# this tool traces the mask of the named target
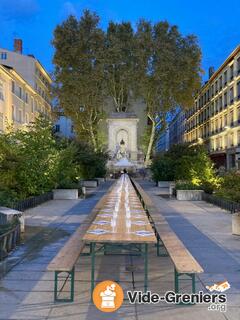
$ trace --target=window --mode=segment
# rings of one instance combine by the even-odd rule
[[[12,121],[15,121],[15,108],[16,107],[12,106]]]
[[[233,146],[233,134],[232,132],[229,136],[229,145],[232,146]]]
[[[19,87],[19,98],[22,98],[22,89],[23,88]]]
[[[240,130],[238,130],[237,134],[237,138],[238,146],[240,146]]]
[[[15,83],[16,82],[12,81],[12,93],[15,93]]]
[[[238,123],[240,123],[240,107],[238,107],[237,111],[237,115]]]
[[[222,137],[219,137],[219,148],[222,149]]]
[[[22,110],[19,110],[18,113],[18,122],[22,123]]]
[[[229,121],[230,119],[229,123],[230,121],[230,126],[233,126],[234,122],[233,121],[233,111],[231,111],[230,113],[230,117]]]
[[[214,97],[214,85],[212,85],[211,88],[211,96]]]
[[[228,146],[228,138],[226,134],[224,137],[224,145],[226,149]]]
[[[240,74],[240,57],[238,57],[237,62],[237,73]]]
[[[3,83],[1,81],[0,83],[0,100],[4,101],[3,87]]]
[[[28,99],[29,101],[28,97],[28,93],[26,91],[25,96],[25,101],[28,105]]]
[[[215,84],[215,95],[218,91],[218,81],[216,81]]]
[[[232,88],[231,86],[229,95],[230,103],[231,105],[234,101],[234,95],[233,86]]]
[[[35,99],[31,98],[31,112],[34,113],[34,100]]]
[[[25,118],[25,123],[28,124],[29,122],[29,117],[28,113],[26,113]]]
[[[227,92],[225,92],[224,95],[224,107],[227,107]]]
[[[220,117],[219,122],[219,128],[221,131],[223,127],[222,118],[222,117]]]
[[[215,114],[219,113],[218,112],[218,99],[216,99],[215,102]]]
[[[230,67],[230,80],[232,80],[234,76],[233,67],[233,63]]]
[[[219,79],[219,90],[223,89],[222,88],[222,75]]]
[[[227,69],[224,73],[224,85],[228,84],[227,83]]]
[[[222,96],[220,96],[219,99],[219,110],[221,111],[223,106],[222,101]]]
[[[56,134],[58,132],[60,132],[60,126],[61,125],[57,124],[55,126],[55,130]]]
[[[215,122],[215,132],[218,132],[218,119],[216,119]]]
[[[240,80],[237,84],[237,96],[239,100],[240,98]]]
[[[1,52],[1,56],[0,54],[1,60],[7,60],[7,53],[5,52]]]
[[[226,128],[228,124],[227,121],[227,114],[228,113],[224,114],[224,125]]]

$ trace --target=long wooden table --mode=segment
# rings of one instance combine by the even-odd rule
[[[147,215],[129,178],[127,175],[123,175],[115,184],[106,197],[107,199],[103,206],[99,210],[94,220],[82,238],[83,241],[90,244],[91,264],[91,291],[92,293],[95,285],[95,257],[97,250],[96,245],[100,244],[104,246],[109,244],[121,246],[134,245],[140,247],[140,252],[144,257],[144,289],[147,290],[148,282],[148,245],[151,244],[157,243],[157,240],[151,225],[148,219]],[[126,193],[124,187],[119,193],[119,182],[123,179],[128,186],[128,193],[129,205],[131,213],[131,228],[127,230],[126,221],[126,212],[125,205]],[[111,222],[115,205],[118,198],[120,198],[120,203],[117,218],[116,227],[113,229]],[[96,230],[100,230],[102,230],[103,234],[95,234]]]

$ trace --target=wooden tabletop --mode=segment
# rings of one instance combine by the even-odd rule
[[[116,182],[114,186],[107,195],[105,203],[99,210],[94,221],[92,223],[86,232],[83,236],[82,240],[86,242],[100,242],[125,243],[157,243],[156,238],[153,230],[146,213],[129,178],[127,175],[122,175],[122,177]],[[120,203],[116,223],[116,227],[113,229],[111,222],[117,197],[120,197]],[[126,221],[126,217],[125,200],[128,196],[129,202],[129,204],[131,215],[129,219],[131,222],[131,227],[127,230]],[[108,231],[103,234],[98,234],[90,233],[98,229]],[[125,190],[125,185],[128,185],[128,195],[127,197]],[[123,180],[123,186],[119,192],[119,186]],[[148,234],[143,236],[141,233],[147,232]],[[103,220],[107,224],[100,224]]]

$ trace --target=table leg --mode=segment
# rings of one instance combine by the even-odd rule
[[[94,290],[95,274],[95,242],[93,242],[90,244],[91,260],[91,300],[92,298],[93,290]]]
[[[143,245],[145,246],[144,255],[144,289],[146,293],[148,286],[148,244]]]

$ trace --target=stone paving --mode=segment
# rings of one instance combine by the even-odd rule
[[[205,272],[197,277],[197,290],[206,291],[205,286],[227,279],[232,286],[227,292],[228,301],[227,306],[227,312],[211,311],[207,310],[209,305],[179,306],[162,303],[155,305],[130,305],[126,299],[121,307],[116,313],[106,314],[99,312],[90,301],[90,256],[82,256],[79,260],[76,267],[75,298],[74,303],[63,303],[53,304],[53,273],[45,270],[48,264],[68,238],[90,211],[98,200],[110,186],[111,182],[104,183],[90,198],[83,200],[51,201],[26,212],[27,236],[24,243],[6,260],[0,265],[2,277],[0,281],[0,320],[7,319],[49,319],[72,320],[125,319],[146,320],[150,319],[179,320],[191,319],[222,320],[240,320],[240,237],[231,235],[231,215],[227,212],[204,202],[181,202],[159,196],[166,191],[155,187],[152,182],[142,181],[141,183],[145,190],[152,195],[156,204],[168,221],[172,228],[203,267]],[[109,279],[119,281],[124,290],[143,289],[143,262],[141,257],[125,255],[98,255],[96,259],[96,275],[97,281]],[[152,246],[150,250],[149,277],[149,290],[162,294],[173,289],[174,282],[173,275],[173,266],[169,257],[156,257],[156,249]],[[182,289],[187,292],[190,284],[186,283]],[[63,294],[67,294],[69,289],[67,285]]]

